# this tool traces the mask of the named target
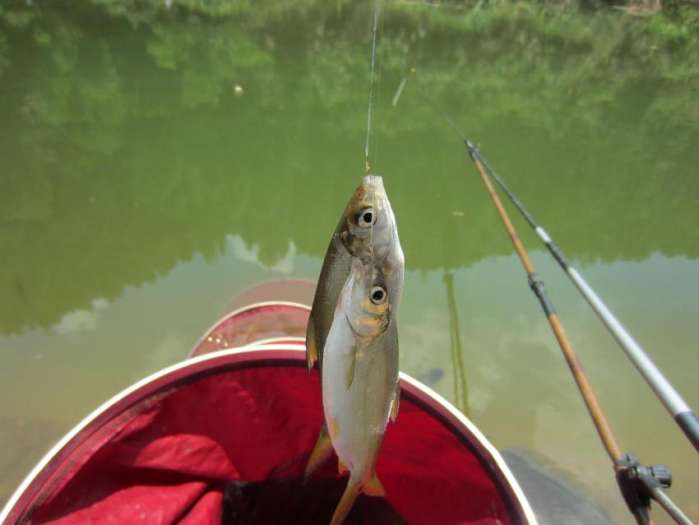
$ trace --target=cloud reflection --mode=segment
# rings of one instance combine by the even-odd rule
[[[292,274],[295,268],[294,261],[298,251],[293,241],[289,240],[286,254],[280,258],[272,265],[265,264],[260,258],[260,248],[259,244],[255,244],[248,248],[244,240],[239,236],[228,235],[226,239],[228,247],[233,253],[236,259],[255,264],[265,269],[286,275]]]
[[[52,329],[57,335],[68,335],[94,331],[98,328],[99,321],[103,313],[109,306],[109,302],[106,299],[98,298],[92,301],[92,310],[78,309],[66,313]]]

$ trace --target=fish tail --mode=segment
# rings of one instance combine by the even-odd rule
[[[385,496],[385,490],[381,482],[377,476],[375,471],[372,476],[368,482],[363,485],[362,492],[370,496],[383,497]]]
[[[361,482],[350,477],[345,490],[336,508],[331,520],[330,525],[341,525],[344,521],[349,513],[355,501],[362,491],[362,487]]]
[[[320,430],[319,435],[309,458],[304,474],[304,479],[306,479],[322,464],[329,458],[333,450],[331,441],[325,424],[323,424]]]
[[[351,476],[348,482],[347,486],[333,515],[330,525],[341,525],[346,518],[358,496],[362,493],[372,496],[381,497],[385,496],[385,491],[375,472],[371,476],[368,481],[364,482],[357,480]]]

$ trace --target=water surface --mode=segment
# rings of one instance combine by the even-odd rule
[[[131,382],[180,359],[238,291],[271,278],[315,278],[337,217],[363,173],[369,76],[370,6],[359,3],[301,2],[292,8],[272,1],[256,7],[224,2],[120,2],[104,0],[75,3],[9,2],[0,9],[0,466],[0,499],[5,499],[45,450],[87,412]],[[399,2],[384,7],[379,31],[371,164],[383,177],[397,217],[408,270],[401,316],[401,369],[426,380],[467,413],[498,447],[530,450],[575,481],[620,523],[630,522],[614,486],[608,462],[562,358],[489,199],[444,113],[473,140],[624,322],[693,407],[699,407],[695,327],[699,318],[699,176],[699,55],[654,19],[636,19],[616,11],[542,11],[502,4],[477,12]],[[515,220],[623,446],[650,463],[669,463],[676,477],[672,493],[694,519],[699,518],[699,459],[580,297],[517,216]],[[395,107],[390,102],[405,76],[409,79]]]

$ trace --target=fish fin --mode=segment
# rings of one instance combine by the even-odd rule
[[[313,368],[318,359],[317,342],[315,334],[315,325],[312,313],[308,321],[306,336],[306,363],[309,371]]]
[[[369,482],[363,485],[362,490],[365,494],[372,496],[381,497],[385,497],[385,490],[382,484],[378,478],[375,472],[374,472]]]
[[[322,424],[319,435],[309,458],[304,474],[304,479],[306,479],[322,464],[331,456],[333,448],[326,425]]]
[[[327,424],[327,432],[331,439],[333,439],[339,433],[340,429],[338,418],[334,417],[331,417]]]
[[[346,389],[349,390],[354,380],[356,364],[357,354],[356,350],[351,352],[351,356],[349,359],[349,365],[346,371],[346,375],[345,380]]]
[[[341,459],[338,458],[338,471],[340,475],[343,475],[349,472],[349,470],[347,466],[343,463]]]
[[[341,525],[344,521],[349,513],[355,501],[362,491],[360,483],[350,478],[343,494],[335,510],[329,525]]]
[[[400,397],[401,391],[400,384],[397,384],[396,387],[394,397],[391,404],[390,417],[391,422],[395,422],[398,415],[400,402]]]

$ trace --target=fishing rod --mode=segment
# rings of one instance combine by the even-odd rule
[[[576,269],[569,264],[564,254],[547,233],[534,219],[517,197],[480,154],[476,147],[465,138],[464,134],[451,117],[434,106],[418,86],[418,92],[423,101],[462,137],[471,156],[475,155],[491,176],[503,190],[530,226],[542,240],[551,254],[588,302],[651,388],[697,451],[699,451],[699,419],[690,407],[635,340]],[[409,77],[405,75],[394,97],[392,105],[395,107]],[[415,74],[415,69],[411,68],[410,74]]]
[[[482,157],[473,144],[467,141],[467,147],[470,154],[475,156],[506,194],[530,226],[544,243],[550,253],[587,301],[652,389],[698,452],[699,450],[699,419],[688,405],[640,346],[576,269],[570,265],[566,257],[544,229],[534,219],[517,197]]]
[[[668,468],[661,465],[645,467],[631,454],[622,454],[621,450],[580,361],[570,341],[547,293],[543,282],[538,276],[526,250],[515,229],[486,171],[492,175],[492,171],[482,158],[477,148],[472,142],[465,140],[465,145],[486,189],[490,196],[527,274],[529,286],[537,297],[546,316],[562,351],[604,447],[614,466],[617,482],[623,497],[636,521],[640,525],[650,525],[654,524],[650,511],[650,500],[655,499],[679,525],[692,525],[691,521],[667,495],[662,489],[670,487],[672,479]]]
[[[508,234],[527,274],[530,287],[539,300],[569,366],[606,451],[614,463],[622,457],[621,450],[601,408],[594,392],[575,352],[566,334],[562,324],[546,291],[543,282],[536,273],[533,265],[506,211],[486,173],[476,151],[469,146],[469,151],[484,184],[498,212]]]
[[[669,468],[661,465],[645,467],[632,455],[622,453],[577,356],[546,293],[543,282],[537,275],[525,249],[486,173],[486,169],[503,188],[524,215],[528,222],[547,241],[547,246],[558,261],[565,261],[564,256],[542,228],[537,225],[515,196],[481,156],[475,145],[465,137],[464,133],[449,115],[439,110],[417,85],[417,92],[430,109],[441,116],[462,138],[469,154],[476,166],[486,188],[492,199],[528,275],[529,285],[539,300],[566,359],[602,442],[614,465],[617,482],[627,505],[639,525],[651,525],[653,521],[650,515],[650,499],[655,500],[680,525],[693,525],[678,506],[674,504],[663,490],[671,486],[672,479]],[[416,73],[415,68],[411,68],[401,81],[392,101],[392,107],[396,106],[404,90],[409,76]],[[570,268],[575,276],[579,276],[578,272],[566,264],[565,268]],[[586,282],[585,287],[596,297]]]

